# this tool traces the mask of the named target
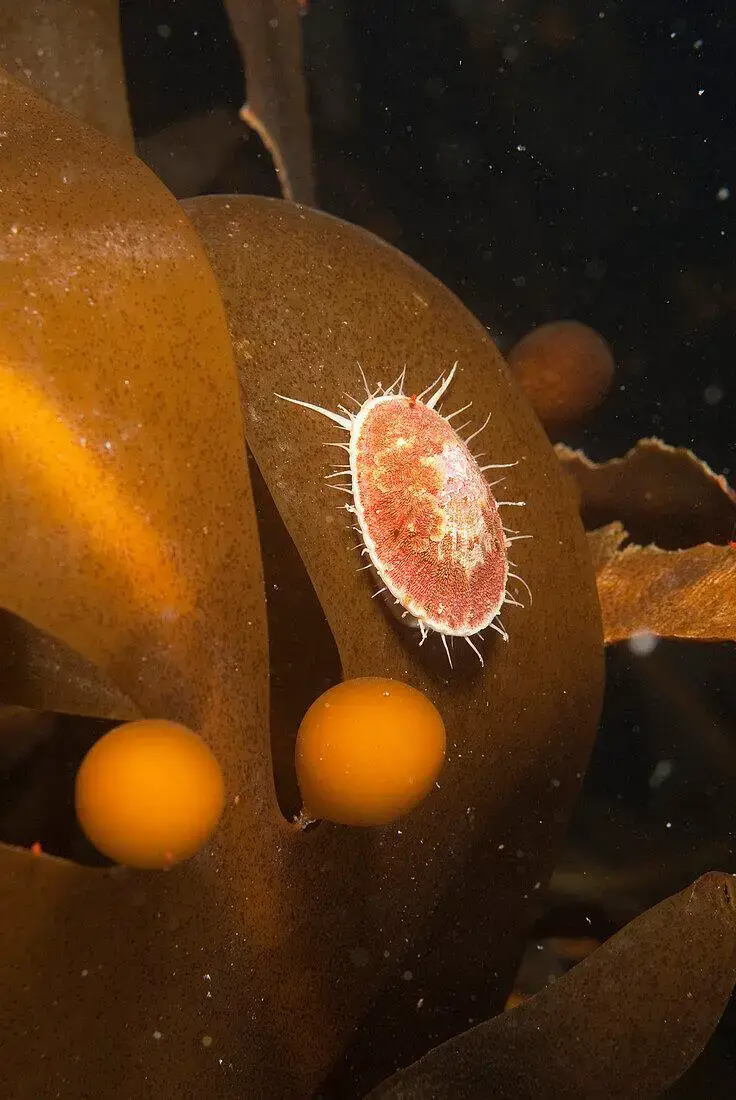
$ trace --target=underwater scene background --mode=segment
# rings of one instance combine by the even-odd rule
[[[309,80],[318,188],[322,207],[374,231],[416,259],[458,294],[506,351],[534,325],[570,316],[592,326],[614,346],[617,380],[605,402],[564,438],[598,462],[622,455],[647,435],[690,449],[733,481],[736,411],[733,351],[736,341],[736,269],[733,251],[734,154],[729,120],[736,87],[730,59],[734,19],[726,4],[609,3],[449,0],[442,4],[313,4],[305,24],[305,65]],[[521,977],[529,993],[565,968],[574,943],[555,955],[556,937],[600,939],[712,863],[732,866],[736,825],[734,646],[662,641],[652,650],[621,643],[607,650],[607,691],[596,747]],[[123,29],[128,44],[131,109],[142,146],[164,178],[202,192],[239,190],[258,173],[261,193],[279,194],[266,151],[224,145],[222,162],[189,180],[200,129],[225,127],[242,99],[240,59],[221,10],[191,1],[176,6],[123,4]],[[736,1032],[731,1008],[705,1059],[672,1094],[696,1097],[707,1088],[726,1097],[736,1086]]]
[[[328,968],[339,956],[330,943],[318,959],[288,952],[308,919],[285,885],[270,895],[270,874],[277,882],[283,870],[269,870],[269,859],[258,865],[252,904],[259,921],[268,905],[283,906],[283,928],[276,918],[257,946],[258,958],[277,960],[284,950],[288,961],[274,963],[278,991],[267,1012],[278,1024],[253,1024],[257,1068],[236,1067],[220,1094],[212,1083],[210,1063],[175,1088],[216,1089],[191,1095],[253,1095],[242,1082],[272,1080],[271,1096],[323,1096],[332,1100],[375,1093],[375,1097],[486,1095],[487,1084],[465,1050],[454,1078],[447,1062],[430,1063],[427,1073],[393,1083],[380,1081],[440,1043],[498,1013],[510,1014],[558,981],[631,922],[711,869],[736,874],[736,677],[736,575],[727,547],[736,547],[736,499],[733,494],[736,409],[736,269],[733,247],[735,189],[733,123],[736,82],[733,64],[736,19],[726,3],[600,0],[448,0],[427,4],[352,4],[345,0],[260,0],[251,4],[202,0],[119,0],[120,44],[135,153],[172,193],[203,240],[223,301],[242,382],[249,357],[257,361],[246,383],[255,405],[240,397],[249,450],[246,474],[258,517],[262,552],[252,539],[234,564],[240,569],[258,559],[265,578],[271,650],[270,703],[262,698],[233,718],[224,687],[237,681],[231,667],[212,696],[210,681],[182,707],[187,669],[208,667],[212,652],[228,649],[207,626],[192,647],[161,695],[176,718],[199,729],[208,706],[237,728],[243,714],[266,729],[270,706],[271,744],[279,808],[287,821],[297,816],[301,805],[293,764],[295,730],[304,711],[320,693],[339,681],[346,668],[361,674],[362,630],[371,613],[348,594],[339,612],[340,583],[326,579],[334,532],[312,536],[323,545],[303,567],[305,538],[294,518],[319,483],[299,461],[278,457],[279,443],[293,430],[314,451],[333,437],[322,423],[292,428],[303,410],[264,428],[262,412],[280,384],[288,394],[314,401],[309,359],[313,335],[305,330],[304,366],[284,367],[280,377],[267,349],[282,338],[297,363],[298,330],[287,331],[282,316],[265,318],[263,339],[251,357],[248,326],[259,310],[259,273],[276,284],[285,266],[277,252],[282,225],[267,205],[244,206],[239,230],[217,221],[222,209],[197,196],[257,195],[277,199],[285,195],[364,229],[399,250],[441,282],[477,318],[502,355],[514,367],[513,349],[531,329],[569,319],[591,327],[609,346],[612,368],[602,399],[560,425],[543,422],[567,476],[574,482],[583,523],[589,533],[620,521],[627,531],[591,545],[603,615],[605,683],[595,738],[577,730],[552,756],[554,767],[541,764],[545,743],[557,735],[544,733],[529,751],[552,792],[528,794],[522,769],[510,768],[506,796],[518,786],[524,807],[540,804],[539,860],[519,841],[505,847],[491,827],[499,822],[473,805],[454,806],[476,830],[467,854],[448,823],[452,802],[443,805],[430,833],[434,852],[442,847],[443,828],[450,839],[424,899],[420,887],[404,901],[397,885],[397,906],[426,917],[429,930],[416,949],[416,963],[390,946],[401,965],[354,1012],[367,1021],[362,1032],[357,1022],[338,1059],[332,1055],[331,1038],[314,1039],[322,1024],[312,1018],[309,1037],[290,1046],[282,1060],[302,1067],[297,1073],[277,1068],[283,1053],[276,1038],[284,1020],[308,1021],[314,1004],[327,1003],[322,985],[344,980]],[[128,649],[108,653],[73,673],[97,701],[89,712],[55,704],[54,686],[41,690],[23,661],[19,622],[54,633],[47,621],[7,599],[0,588],[1,623],[10,660],[0,725],[0,841],[27,854],[34,850],[109,874],[111,865],[80,831],[74,809],[74,776],[91,745],[121,720],[148,714],[148,700],[157,699],[153,672],[136,699],[127,686],[134,680],[136,645],[148,645],[145,625],[124,636]],[[736,1002],[727,999],[736,958],[735,937],[723,946],[705,926],[694,929],[691,942],[711,940],[722,1004],[709,1003],[686,1042],[682,1066],[643,1077],[640,1091],[622,1083],[619,1093],[593,1067],[578,1091],[564,1092],[553,1072],[540,1092],[535,1059],[528,1080],[511,1067],[515,1050],[512,1025],[496,1039],[491,1062],[497,1080],[518,1090],[497,1095],[529,1095],[731,1097],[736,1089]],[[592,728],[601,681],[592,654],[601,648],[590,608],[594,582],[586,575],[576,589],[574,575],[582,538],[575,534],[558,593],[549,586],[543,597],[545,629],[535,644],[553,654],[540,675],[560,686],[570,637],[576,637],[571,615],[580,615],[580,638],[572,644],[567,692],[578,676],[579,697],[567,713],[559,702],[559,726],[573,726],[575,712]],[[497,938],[487,966],[497,981],[485,1001],[489,974],[474,971],[473,953],[458,945],[458,974],[445,1002],[433,996],[453,967],[453,928],[447,925],[442,876],[450,867],[463,897],[482,891],[493,894],[493,881],[473,882],[472,867],[486,867],[486,847],[500,864],[497,908],[479,928],[474,950],[481,955],[484,937]],[[86,1097],[96,1076],[75,1078],[71,1061],[25,1080],[21,1060],[36,1055],[47,1039],[23,1039],[34,1030],[17,1005],[38,1003],[30,996],[23,1002],[22,963],[17,963],[17,1000],[5,1006],[9,1019],[22,1019],[9,1100],[29,1096]],[[715,546],[708,570],[687,557],[674,573],[654,578],[639,619],[651,613],[651,628],[642,627],[634,612],[643,592],[620,574],[601,579],[625,534],[634,544],[675,552]],[[46,96],[46,85],[34,80],[33,63],[18,62],[19,42],[27,42],[30,56],[65,54],[53,32],[53,3],[43,14],[45,32],[37,37],[32,15],[25,20],[0,0],[0,67]],[[330,293],[347,313],[353,298],[340,286],[360,285],[361,300],[369,301],[374,278],[378,303],[390,279],[367,244],[330,283],[314,272],[314,290],[304,292],[310,308],[320,311],[320,294]],[[361,839],[347,856],[329,839],[316,869],[305,878],[317,897],[328,878],[337,894],[325,901],[326,920],[340,921],[343,903],[335,886],[336,869],[348,865],[347,893],[361,882],[360,861],[379,877],[380,856]],[[461,663],[456,684],[432,654],[415,675],[441,711],[440,698],[462,715],[458,729],[473,728],[477,671]],[[339,1014],[373,962],[360,945],[351,949],[344,1003],[338,995],[325,1015],[324,1032],[340,1034]],[[0,921],[10,923],[19,884],[28,886],[27,871],[9,862],[0,907]],[[229,391],[192,382],[193,402],[213,400],[206,419],[214,437]],[[202,1056],[216,1052],[217,1035],[205,1027],[209,1008],[197,1004],[191,1039]],[[377,887],[354,924],[361,933],[384,917],[390,925],[391,901],[379,900]],[[294,256],[295,270],[310,276],[310,255],[323,262],[319,225]],[[130,1038],[116,1048],[116,1068],[136,1061],[136,1081],[146,1080],[144,1061]],[[240,903],[253,836],[238,851],[240,882],[228,885],[227,905]],[[226,237],[254,240],[251,270],[242,271]],[[507,713],[523,713],[525,691],[534,696],[533,669],[528,684],[519,676]],[[109,5],[58,2],[72,21],[105,10]],[[217,931],[210,953],[231,959],[233,925]],[[208,575],[201,591],[220,609],[227,604],[228,592]],[[453,333],[465,324],[440,295],[436,313]],[[633,970],[617,989],[624,1001],[646,995]],[[227,860],[205,862],[200,885],[227,876]],[[284,883],[301,882],[296,849],[285,857]],[[586,1057],[596,1064],[596,1040],[607,1033],[591,1013],[591,1035]],[[662,954],[674,971],[681,964],[676,940],[662,944]],[[534,501],[546,499],[541,489],[530,501],[520,528],[534,529]],[[274,114],[249,119],[240,113],[245,102],[272,110]],[[465,928],[458,922],[458,943],[472,940],[474,912],[470,907]],[[554,1063],[556,1031],[539,1057],[541,1067]],[[688,956],[681,965],[708,980],[708,967]],[[167,982],[168,964],[153,961],[151,981]],[[131,919],[142,937],[146,904],[143,899]],[[400,870],[400,832],[386,843]],[[182,508],[200,492],[194,481],[181,491]],[[205,303],[211,290],[194,281],[186,286]],[[575,996],[584,1022],[588,992],[582,984]],[[181,898],[168,897],[172,913],[190,904],[182,887]],[[295,636],[292,623],[316,624],[308,637]],[[93,1012],[94,997],[79,1010],[80,1029]],[[384,381],[389,383],[405,363],[386,363]],[[509,420],[508,445],[527,436]],[[427,382],[453,362],[426,365]],[[239,621],[220,610],[225,637]],[[165,1039],[166,1026],[146,1021],[146,1031]],[[338,240],[343,252],[364,247],[351,237]],[[304,973],[304,989],[287,975],[296,973],[297,959]],[[411,856],[405,874],[413,880],[420,857]],[[176,455],[184,456],[187,436],[182,425]],[[534,540],[522,551],[533,572]],[[63,640],[91,660],[72,634]],[[651,974],[664,965],[652,947]],[[426,1020],[401,1030],[410,1013]],[[104,669],[107,677],[97,684],[91,665]],[[292,731],[279,742],[272,731],[278,726]],[[659,1047],[654,1042],[647,1068],[657,1063]],[[495,679],[487,691],[485,706],[493,706]],[[212,489],[212,517],[223,499]],[[208,473],[202,484],[217,486],[217,474]],[[416,288],[433,288],[420,272]],[[210,340],[203,321],[200,336],[204,348]],[[735,909],[734,893],[725,888],[728,907]],[[530,824],[518,832],[533,844]],[[62,898],[61,884],[43,896]],[[66,980],[60,976],[51,983],[57,994]],[[226,444],[236,432],[237,425],[225,428]],[[225,749],[220,755],[225,772],[231,762]],[[236,764],[252,781],[249,762]],[[513,453],[485,460],[508,463]],[[441,683],[436,698],[425,683]],[[632,1026],[644,1016],[631,1007]],[[545,717],[544,704],[535,699],[532,705]],[[225,544],[220,563],[231,564]],[[303,590],[292,587],[295,576],[302,578]],[[633,452],[623,464],[605,465]],[[223,995],[222,1016],[228,1017],[227,997]],[[380,319],[375,326],[379,346],[382,334]],[[277,645],[282,655],[280,664],[272,657]],[[293,470],[306,470],[297,484]],[[104,71],[104,50],[100,48],[100,72]],[[279,500],[271,477],[285,495]],[[57,657],[63,670],[70,656]],[[501,927],[506,917],[518,928]],[[336,391],[330,409],[343,399]],[[563,496],[557,481],[550,492]],[[287,232],[300,232],[294,220]],[[426,338],[431,350],[438,337]],[[115,889],[125,894],[120,877]]]

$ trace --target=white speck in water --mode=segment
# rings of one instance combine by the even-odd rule
[[[410,969],[403,972],[403,979],[408,982],[413,979],[413,973]]]
[[[730,188],[726,186],[721,186],[716,194],[717,201],[727,201],[730,197]]]
[[[649,786],[653,789],[657,789],[671,776],[673,769],[673,761],[668,759],[664,759],[657,762],[653,770],[649,779]]]
[[[81,971],[81,975],[83,978],[88,976],[89,971],[86,968]]]
[[[164,40],[168,39],[171,35],[172,31],[170,26],[166,24],[161,24],[157,26],[157,34]]]
[[[721,386],[715,384],[711,384],[704,389],[703,396],[706,404],[714,406],[720,403],[724,396],[724,391]]]
[[[153,1038],[158,1041],[162,1038],[162,1033],[157,1030],[153,1032]]]
[[[628,641],[628,646],[632,653],[638,656],[646,656],[650,655],[659,643],[659,637],[649,631],[643,630],[631,636]]]

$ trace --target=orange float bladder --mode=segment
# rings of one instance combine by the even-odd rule
[[[75,789],[76,812],[82,830],[99,851],[116,862],[139,869],[165,869],[194,855],[205,844],[219,821],[224,805],[224,781],[218,761],[200,738],[185,726],[162,720],[142,720],[124,724],[108,732],[87,753],[77,773]]]
[[[306,818],[320,818],[347,825],[385,825],[408,813],[430,793],[437,779],[445,758],[446,741],[445,728],[439,712],[421,692],[401,682],[385,678],[368,677],[349,680],[328,690],[313,703],[301,723],[296,743],[296,769]]]

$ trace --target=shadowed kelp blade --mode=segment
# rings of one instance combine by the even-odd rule
[[[614,522],[622,522],[634,542],[641,545],[652,543],[663,549],[681,549],[704,543],[724,544],[735,536],[736,524],[736,496],[724,477],[715,473],[691,451],[683,447],[673,447],[655,438],[641,440],[622,457],[599,463],[592,462],[582,451],[575,451],[562,444],[555,446],[555,452],[575,485],[578,494],[580,511],[586,530],[593,530]]]
[[[522,1005],[442,1045],[371,1093],[368,1100],[536,1100],[649,1100],[660,1096],[698,1057],[721,1016],[736,980],[736,878],[714,872],[702,876],[691,886],[644,913],[561,979]]]
[[[478,997],[502,1006],[513,979],[532,900],[548,873],[592,745],[600,698],[600,623],[589,553],[564,475],[545,435],[484,328],[445,287],[411,260],[369,233],[329,216],[285,202],[251,196],[210,196],[182,203],[200,234],[220,283],[239,372],[246,436],[264,481],[304,563],[336,641],[345,676],[382,675],[404,680],[428,694],[443,716],[450,744],[446,767],[430,797],[403,821],[359,841],[349,829],[339,835],[345,895],[353,894],[361,860],[370,919],[357,955],[371,960],[342,982],[383,973],[387,990],[375,1000],[330,1080],[330,1095],[342,1098],[369,1086],[465,1024]],[[534,596],[530,606],[523,586],[512,579],[511,591],[526,607],[506,606],[502,618],[511,638],[507,645],[490,630],[482,644],[485,669],[461,639],[455,639],[452,672],[437,636],[419,648],[419,632],[399,623],[383,604],[362,565],[344,494],[330,490],[324,476],[341,453],[322,445],[345,439],[345,433],[316,414],[276,399],[276,392],[334,410],[338,403],[366,398],[361,366],[371,387],[392,382],[406,366],[406,391],[420,393],[457,360],[458,368],[443,403],[446,414],[472,401],[473,431],[492,413],[485,431],[473,442],[490,463],[519,462],[504,472],[510,500],[524,500],[525,508],[503,508],[509,524],[534,536],[513,545],[513,558]],[[396,895],[369,887],[367,870],[399,858],[407,872]],[[294,665],[295,686],[304,672]]]
[[[36,0],[31,4],[10,0],[0,0],[0,64],[14,77],[50,101],[129,149],[133,148],[133,134],[129,114],[120,33],[120,0]]]

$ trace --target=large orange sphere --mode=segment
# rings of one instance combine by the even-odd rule
[[[390,823],[411,810],[431,791],[444,762],[446,739],[442,718],[431,702],[418,690],[392,679],[369,677],[347,681],[328,690],[313,703],[301,723],[296,743],[296,770],[306,815],[348,825],[373,825]]]
[[[224,806],[224,782],[218,761],[199,737],[186,727],[163,720],[141,720],[121,725],[103,736],[87,753],[77,773],[75,795],[78,820],[86,836],[98,850],[116,862],[139,869],[164,869],[190,857],[202,847],[217,825]]]
[[[613,381],[615,365],[612,352],[606,341],[593,329],[577,321],[567,320],[540,325],[525,336],[513,347],[507,357],[509,365],[516,375],[541,421],[553,437],[580,422],[601,403]]]

